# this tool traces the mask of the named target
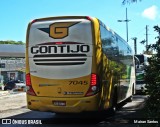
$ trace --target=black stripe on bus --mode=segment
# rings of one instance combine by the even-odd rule
[[[34,55],[34,58],[39,57],[86,57],[88,55],[84,54],[45,54],[43,55]]]
[[[71,65],[80,65],[86,63],[84,62],[70,62],[66,63],[36,63],[34,64],[39,65],[52,66],[58,66]]]
[[[79,58],[77,59],[34,59],[35,62],[42,61],[86,61],[88,59],[86,58]]]

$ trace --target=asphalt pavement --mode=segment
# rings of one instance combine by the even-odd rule
[[[4,98],[8,99],[12,99],[13,95],[19,102],[19,105],[15,105],[18,107],[16,109],[12,108],[13,109],[6,110],[0,114],[3,114],[4,117],[0,117],[3,118],[13,120],[40,120],[41,123],[42,121],[42,125],[40,124],[37,126],[58,126],[62,127],[71,126],[71,127],[75,126],[77,127],[82,126],[91,127],[89,126],[95,127],[93,126],[108,127],[139,127],[139,124],[135,124],[134,121],[134,120],[141,119],[137,117],[137,111],[142,108],[143,108],[143,106],[147,97],[146,95],[135,95],[132,102],[126,104],[126,103],[123,104],[124,106],[118,110],[115,114],[115,115],[107,113],[103,114],[86,113],[80,114],[58,114],[51,112],[46,112],[32,111],[28,109],[27,109],[25,100],[26,98],[24,93],[12,95],[14,94],[12,94],[4,96]],[[10,126],[14,126],[16,127],[21,125],[17,124],[16,125],[10,124],[12,125],[7,125],[7,127]],[[35,126],[34,125],[27,125],[22,125],[27,127],[30,126]],[[12,101],[12,106],[14,104]],[[8,112],[8,116],[6,115]],[[11,103],[11,100],[9,100],[10,101]]]

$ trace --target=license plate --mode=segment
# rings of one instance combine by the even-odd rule
[[[66,106],[66,101],[52,101],[53,105],[58,106]]]

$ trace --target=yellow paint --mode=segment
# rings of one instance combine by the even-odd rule
[[[71,79],[58,79],[60,80],[53,79],[49,79],[41,78],[31,75],[32,87],[34,88],[35,92],[38,95],[36,96],[41,96],[58,97],[80,97],[85,96],[86,92],[88,91],[88,87],[90,83],[90,75],[85,76],[77,78]],[[85,81],[89,84],[88,85],[80,84],[75,85],[73,84],[70,85],[70,81]],[[77,95],[64,95],[65,92],[83,92],[83,94]],[[59,93],[60,89],[61,87],[61,93]]]
[[[62,80],[54,79],[49,79],[41,78],[31,75],[32,86],[37,96],[35,96],[27,95],[27,102],[31,102],[32,104],[28,106],[29,109],[36,110],[44,111],[63,112],[71,112],[92,111],[103,110],[108,108],[112,106],[112,100],[111,100],[113,95],[114,85],[119,83],[118,74],[124,70],[124,66],[121,64],[114,61],[109,60],[106,56],[102,51],[102,44],[100,36],[100,28],[98,20],[95,18],[91,18],[92,24],[91,22],[92,27],[93,39],[93,49],[92,66],[91,64],[92,69],[92,73],[96,73],[99,77],[100,85],[101,89],[100,90],[96,95],[88,97],[84,97],[86,93],[88,90],[90,82],[90,74],[82,77],[71,79],[60,79]],[[55,24],[55,23],[50,26],[50,35],[54,38],[63,38],[67,33],[67,27],[68,27],[74,24],[72,23],[67,25],[65,22],[62,26],[62,24]],[[32,24],[29,24],[27,35],[26,46],[26,73],[29,73],[28,48],[29,28]],[[54,106],[52,102],[53,100],[66,101],[67,106],[63,107],[59,106]],[[87,85],[81,84],[83,85],[70,85],[70,81],[87,81],[88,83]],[[83,92],[83,94],[79,95],[64,95],[65,92]],[[68,17],[56,17],[54,18],[50,18],[38,19],[38,21],[57,19],[63,19]],[[60,26],[66,27],[64,28],[57,29],[57,32],[60,32],[60,34],[56,34],[54,30],[55,30],[55,28]],[[69,17],[72,18],[85,18],[87,17],[82,17],[76,16],[78,17]],[[110,31],[108,27],[106,28]]]

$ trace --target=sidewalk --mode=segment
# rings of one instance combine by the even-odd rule
[[[10,95],[11,90],[10,92],[9,90],[8,95],[0,95],[0,114],[0,119],[3,118],[14,116],[20,114],[26,113],[26,112],[30,111],[30,110],[26,108],[27,104],[26,97],[26,93],[23,92],[16,94],[17,93],[13,94],[11,93]],[[0,91],[0,94],[3,92],[4,91]],[[6,90],[4,93],[5,94],[7,94]]]
[[[0,90],[0,97],[6,95],[10,94],[10,92],[8,91],[4,91]]]

